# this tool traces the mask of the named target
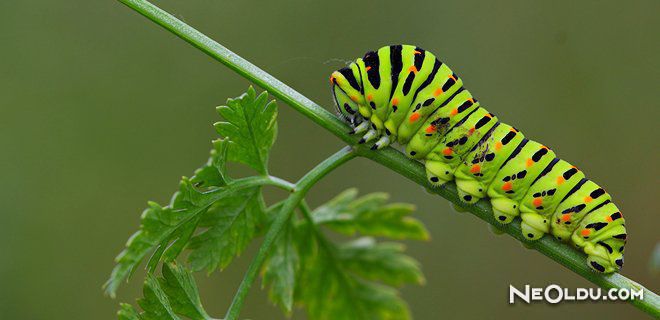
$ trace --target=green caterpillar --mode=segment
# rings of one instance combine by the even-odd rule
[[[417,47],[408,45],[393,45],[369,52],[346,67],[332,73],[330,80],[339,115],[352,126],[354,134],[363,134],[360,144],[376,140],[371,149],[379,149],[395,142],[405,146],[405,152],[412,158],[424,161],[428,180],[436,186],[455,180],[459,194],[466,203],[473,203],[484,197],[489,197],[496,220],[506,225],[520,215],[523,235],[530,240],[537,240],[548,232],[561,241],[569,241],[588,255],[587,264],[596,272],[611,273],[623,267],[623,252],[627,236],[623,216],[606,192],[595,183],[585,178],[583,173],[567,162],[556,157],[554,152],[542,144],[525,138],[521,132],[509,125],[499,122],[495,116],[482,107],[463,86],[462,80],[431,53]]]

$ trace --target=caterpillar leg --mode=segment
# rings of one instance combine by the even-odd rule
[[[378,136],[378,132],[376,130],[372,129],[371,129],[362,137],[358,143],[360,143],[360,144],[368,142],[374,139]]]
[[[427,177],[431,183],[435,186],[439,186],[444,184],[454,179],[453,173],[453,169],[447,164],[441,161],[427,160],[425,163]]]
[[[350,133],[351,134],[359,134],[364,132],[368,130],[370,125],[370,122],[368,121],[363,121],[353,129]]]
[[[460,197],[464,202],[471,204],[475,203],[485,196],[484,188],[480,182],[475,180],[461,179],[457,173],[456,178],[457,191]]]
[[[390,137],[388,136],[383,136],[370,148],[373,150],[381,149],[389,145],[390,143]]]
[[[496,198],[491,198],[491,203],[493,212],[495,219],[501,223],[506,224],[510,223],[513,219],[519,215],[518,202],[505,197],[500,197]]]
[[[521,215],[521,230],[523,235],[529,240],[537,240],[541,238],[545,233],[549,233],[549,223],[547,218],[537,213],[533,212],[522,212]]]

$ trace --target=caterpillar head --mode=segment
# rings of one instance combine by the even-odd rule
[[[343,68],[332,73],[330,80],[332,87],[333,94],[339,116],[347,122],[355,126],[364,120],[359,111],[359,107],[364,101],[359,72],[356,64],[352,63],[349,67]]]

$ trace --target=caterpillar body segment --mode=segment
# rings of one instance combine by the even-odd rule
[[[463,85],[462,79],[431,53],[418,47],[407,45],[393,45],[369,52],[346,67],[332,73],[330,78],[333,94],[339,115],[353,127],[352,133],[362,135],[360,143],[375,141],[371,149],[380,149],[396,141],[405,147],[405,153],[410,157],[424,162],[429,181],[436,186],[455,180],[460,198],[467,203],[474,203],[483,198],[489,198],[496,221],[505,224],[520,216],[523,235],[531,241],[539,239],[547,233],[562,241],[570,243],[588,255],[587,263],[593,271],[609,273],[619,270],[623,264],[623,252],[627,235],[623,217],[606,192],[574,166],[558,157],[548,147],[527,138],[514,127],[500,122],[498,118],[484,108]]]

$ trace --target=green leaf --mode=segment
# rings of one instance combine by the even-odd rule
[[[293,225],[290,222],[281,232],[275,243],[273,248],[268,258],[265,262],[262,268],[262,288],[270,285],[269,294],[269,298],[284,311],[287,315],[291,315],[294,298],[295,278],[299,268],[298,259],[298,253],[295,245]]]
[[[234,196],[245,189],[255,190],[255,187],[265,183],[258,177],[252,177],[232,181],[224,187],[204,192],[200,192],[194,188],[189,180],[185,178],[181,182],[179,190],[175,195],[169,206],[163,207],[154,202],[149,202],[149,207],[143,212],[141,222],[141,229],[128,240],[126,247],[115,259],[117,263],[105,285],[106,292],[113,297],[119,284],[131,274],[134,269],[150,251],[159,248],[164,248],[173,241],[179,239],[185,241],[186,232],[189,227],[188,223],[196,223],[195,219],[206,211],[212,204],[225,198]],[[151,260],[160,261],[160,255],[166,250],[157,250]]]
[[[168,297],[173,310],[178,314],[183,315],[191,319],[211,319],[202,306],[197,287],[193,277],[184,267],[175,263],[166,263],[162,267],[163,278],[159,280],[162,288]]]
[[[257,96],[255,91],[251,86],[247,93],[237,98],[228,100],[226,106],[221,106],[216,109],[225,121],[215,123],[216,131],[221,135],[229,139],[230,145],[228,160],[244,163],[263,175],[267,174],[268,153],[276,138],[277,130],[276,120],[277,114],[277,107],[274,101],[268,101],[268,93],[264,92]]]
[[[165,319],[176,320],[181,319],[180,316],[184,316],[188,319],[197,320],[208,320],[212,319],[206,312],[203,307],[200,300],[197,287],[192,276],[185,268],[174,263],[171,263],[163,265],[161,278],[157,278],[151,274],[148,274],[143,289],[143,297],[137,301],[143,311],[140,315],[131,305],[125,304],[121,304],[121,308],[118,314],[120,320],[156,320]]]
[[[177,320],[181,319],[175,313],[170,304],[168,297],[161,287],[157,278],[151,274],[147,274],[147,278],[143,290],[143,298],[137,301],[143,311],[140,316],[142,319],[149,320],[159,320],[164,319],[173,320]]]
[[[392,210],[384,194],[371,194],[358,199],[356,190],[350,189],[310,213],[305,204],[300,208],[305,219],[293,218],[276,241],[267,261],[262,268],[263,286],[269,286],[269,298],[289,315],[294,302],[305,308],[309,319],[410,319],[410,313],[407,305],[394,287],[408,283],[421,284],[425,281],[418,262],[404,254],[404,246],[397,243],[378,243],[372,238],[366,237],[340,244],[330,241],[321,230],[322,225],[330,226],[341,221],[338,225],[345,228],[350,224],[340,217],[348,217],[347,221],[365,223],[374,219],[362,219],[372,212],[388,217],[397,216],[385,226],[401,226],[400,220],[409,215],[412,207],[401,204],[397,205],[406,210]],[[380,235],[402,237],[400,233],[394,233],[383,226],[373,232]],[[422,227],[404,234],[412,238],[424,238],[425,231]],[[389,231],[383,233],[382,227]]]
[[[313,213],[315,223],[325,225],[338,232],[351,235],[358,232],[364,235],[388,237],[395,239],[403,239],[426,240],[430,238],[428,232],[420,221],[410,216],[415,209],[414,205],[399,203],[386,204],[389,197],[386,193],[373,193],[357,198],[357,189],[348,189],[324,205],[316,209]]]
[[[296,289],[296,295],[297,301],[305,306],[310,319],[326,320],[335,319],[410,319],[410,315],[407,305],[399,296],[396,290],[390,287],[364,280],[351,273],[337,256],[338,248],[317,234],[316,238],[304,239],[308,244],[312,243],[316,245],[315,249],[301,251],[301,273]],[[310,234],[310,232],[303,232],[303,234]]]
[[[191,238],[187,248],[192,250],[188,258],[193,270],[197,271],[205,269],[210,273],[218,268],[223,269],[237,256],[241,254],[254,237],[258,226],[265,221],[264,207],[260,188],[256,187],[237,191],[214,203],[204,215],[200,223],[200,227],[206,227],[205,231]]]
[[[228,150],[230,144],[227,139],[217,139],[213,141],[213,148],[210,153],[210,157],[205,165],[195,171],[194,176],[190,179],[196,187],[200,188],[217,187],[225,186],[231,180],[228,176],[226,170],[226,162]]]
[[[404,254],[405,248],[403,244],[391,242],[383,243],[378,243],[372,238],[364,237],[340,245],[338,250],[337,257],[346,269],[366,279],[378,281],[391,285],[399,286],[405,283],[409,283],[424,284],[424,277],[417,261]]]
[[[188,246],[197,227],[200,217],[206,214],[208,208],[221,199],[231,195],[235,201],[242,201],[236,197],[236,192],[248,187],[253,189],[247,195],[254,198],[254,187],[264,183],[254,183],[258,177],[233,180],[228,177],[226,170],[226,162],[229,156],[231,142],[226,138],[214,140],[209,159],[205,165],[195,171],[194,176],[189,179],[184,177],[180,183],[179,188],[168,205],[164,207],[154,202],[148,202],[148,208],[142,213],[140,230],[130,237],[126,245],[126,249],[119,254],[116,259],[117,264],[113,270],[111,276],[104,286],[106,291],[109,295],[114,296],[119,284],[133,273],[135,269],[149,252],[154,251],[147,266],[149,271],[153,272],[161,260],[172,261]],[[236,226],[244,222],[248,222],[243,230],[238,227],[230,229],[233,234],[230,239],[241,239],[236,249],[225,250],[221,255],[221,267],[226,266],[231,260],[229,256],[231,252],[240,253],[246,245],[248,240],[253,238],[255,225],[251,219],[245,220],[238,219]],[[270,131],[274,140],[274,123],[269,122]],[[276,116],[273,105],[267,110],[272,116]],[[254,97],[254,90],[250,90],[244,97]],[[259,123],[252,121],[253,130],[257,131]],[[209,251],[219,251],[211,248],[205,248]],[[260,194],[257,198],[262,202]],[[216,268],[210,264],[209,268]],[[267,152],[267,148],[261,150]],[[239,234],[245,231],[245,235]]]
[[[120,309],[117,313],[118,319],[121,320],[139,320],[141,319],[138,313],[133,307],[132,305],[124,303],[120,303]]]

